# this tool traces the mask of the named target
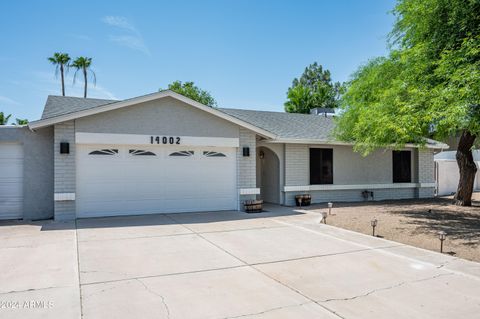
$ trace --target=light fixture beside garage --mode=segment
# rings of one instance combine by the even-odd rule
[[[250,155],[250,151],[249,147],[243,147],[243,156],[245,157],[249,157]]]
[[[60,145],[60,154],[69,154],[69,143],[67,142],[61,142]]]
[[[259,157],[260,159],[264,159],[265,155],[264,151],[260,151],[259,153]]]

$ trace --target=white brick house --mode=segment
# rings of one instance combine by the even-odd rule
[[[446,145],[431,140],[423,149],[410,144],[402,151],[379,150],[365,158],[354,152],[352,146],[332,139],[333,119],[322,115],[311,115],[231,109],[212,109],[169,90],[120,101],[49,96],[41,119],[23,127],[4,127],[0,129],[0,168],[11,172],[0,177],[0,219],[17,218],[31,219],[52,218],[65,220],[84,217],[215,210],[239,210],[246,199],[259,198],[274,204],[293,205],[295,194],[311,193],[313,203],[332,201],[351,201],[430,197],[434,194],[434,178],[433,151]]]

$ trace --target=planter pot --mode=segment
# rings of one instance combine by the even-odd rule
[[[305,206],[310,206],[311,202],[311,195],[309,194],[303,194],[299,195],[296,195],[295,198],[296,206],[300,207]]]
[[[245,212],[250,213],[258,213],[262,211],[263,209],[263,200],[248,200],[244,202],[244,204]]]

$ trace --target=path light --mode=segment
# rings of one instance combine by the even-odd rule
[[[371,220],[372,232],[372,236],[375,236],[375,229],[378,223],[378,220],[375,218]]]
[[[440,248],[440,252],[443,253],[443,243],[446,238],[447,234],[445,231],[441,231],[439,232],[438,232],[440,243],[441,241]]]
[[[331,215],[331,210],[333,206],[333,203],[332,202],[328,202],[328,215]]]
[[[321,222],[322,221],[325,225],[326,223],[327,217],[327,215],[328,217],[327,212],[321,212],[322,218]]]

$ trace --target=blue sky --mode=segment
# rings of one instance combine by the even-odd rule
[[[93,68],[97,77],[97,86],[89,88],[89,97],[123,99],[157,91],[175,80],[190,81],[211,92],[221,107],[282,111],[287,89],[294,77],[301,75],[305,66],[316,61],[331,70],[334,80],[346,81],[353,72],[370,58],[386,54],[386,40],[395,18],[388,12],[394,7],[394,0],[268,1],[137,1],[128,3],[124,1],[3,1],[0,5],[0,110],[19,118],[38,119],[48,94],[60,95],[60,80],[55,78],[54,68],[46,59],[56,51],[67,52],[73,57],[86,56],[93,58]],[[73,96],[82,96],[83,83],[80,79],[73,87],[71,69],[66,80],[66,94]]]

